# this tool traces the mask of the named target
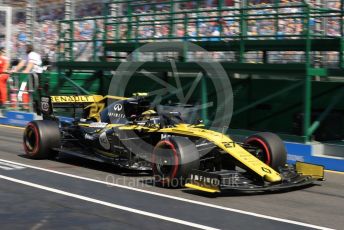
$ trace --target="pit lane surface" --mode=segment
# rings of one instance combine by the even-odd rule
[[[59,161],[45,160],[31,160],[23,157],[22,138],[22,130],[0,126],[0,223],[3,229],[10,229],[22,227],[35,229],[58,228],[64,227],[75,228],[93,228],[97,227],[123,229],[188,229],[192,228],[209,229],[213,228],[226,229],[250,229],[254,228],[275,229],[306,229],[310,227],[321,229],[329,228],[340,229],[344,226],[344,174],[326,173],[327,180],[322,185],[285,193],[255,194],[246,195],[242,194],[230,193],[215,197],[210,197],[205,194],[185,189],[165,189],[152,186],[150,175],[138,175],[113,169],[113,167],[73,157],[63,156]]]

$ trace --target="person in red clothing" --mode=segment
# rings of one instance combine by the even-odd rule
[[[7,100],[7,81],[9,77],[10,76],[6,73],[8,70],[9,65],[9,61],[8,59],[5,55],[5,49],[4,47],[0,47],[0,107],[3,107]]]

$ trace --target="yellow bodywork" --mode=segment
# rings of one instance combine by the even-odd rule
[[[118,128],[124,130],[137,130],[145,132],[157,132],[162,133],[184,135],[197,137],[205,139],[213,143],[217,146],[222,149],[233,157],[269,182],[278,182],[282,180],[280,174],[247,151],[227,136],[218,132],[210,130],[198,128],[195,126],[187,124],[179,124],[172,128],[153,128],[136,125],[125,125]]]
[[[192,136],[203,138],[213,143],[217,146],[222,149],[243,164],[262,177],[267,181],[272,182],[278,182],[282,180],[280,174],[247,151],[238,144],[237,144],[231,139],[227,136],[223,134],[211,130],[196,128],[189,125],[184,124],[180,124],[175,127],[171,128],[160,129],[159,132]]]
[[[198,190],[210,193],[219,193],[220,191],[220,189],[218,188],[207,188],[202,185],[202,186],[197,185],[189,183],[185,184],[185,187]]]
[[[297,173],[298,173],[305,176],[310,176],[315,179],[320,180],[324,179],[324,166],[311,164],[306,163],[302,162],[296,162],[295,166]]]

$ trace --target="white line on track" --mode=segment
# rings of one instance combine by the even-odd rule
[[[0,179],[2,179],[13,182],[28,186],[47,191],[66,196],[94,203],[113,208],[133,213],[150,217],[179,224],[184,225],[195,228],[207,230],[217,230],[217,228],[215,228],[199,224],[178,219],[161,215],[140,210],[131,208],[129,207],[123,206],[108,202],[92,198],[76,194],[53,188],[33,183],[21,180],[16,179],[11,177],[0,175]]]
[[[57,171],[38,167],[30,165],[15,162],[2,159],[0,159],[0,162],[5,162],[15,164],[29,168],[43,171],[52,173],[69,177],[83,180],[98,183],[104,184],[110,186],[116,187],[133,191],[138,192],[144,193],[157,196],[185,202],[199,205],[212,208],[228,211],[242,214],[275,221],[307,227],[322,230],[333,230],[333,229],[325,227],[309,224],[297,221],[290,220],[276,217],[265,215],[257,213],[240,210],[217,205],[204,202],[177,197],[159,193],[141,189],[127,186],[114,183],[111,183],[94,179],[79,176],[62,172]]]
[[[0,164],[0,169],[7,170],[12,170],[12,168],[5,166],[1,166]]]
[[[17,170],[24,169],[25,167],[17,165],[18,164],[14,164],[5,162],[0,162],[0,168],[6,170]]]

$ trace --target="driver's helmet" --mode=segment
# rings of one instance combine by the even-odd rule
[[[148,120],[152,118],[152,117],[157,115],[157,112],[153,110],[147,110],[143,112],[142,115],[143,120]]]
[[[152,110],[148,110],[142,113],[142,121],[147,121],[145,122],[149,121],[149,122],[145,124],[148,125],[156,125],[160,123],[160,119],[156,111],[151,109]]]

